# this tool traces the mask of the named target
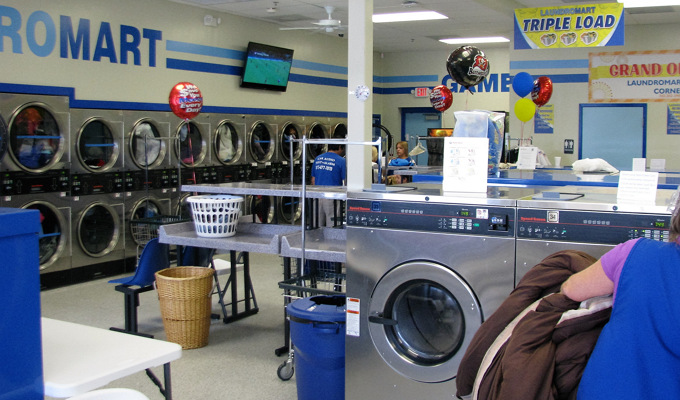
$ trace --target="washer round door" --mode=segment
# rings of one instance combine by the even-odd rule
[[[272,133],[267,125],[262,121],[258,121],[253,124],[251,131],[248,134],[247,142],[250,154],[254,161],[260,163],[264,163],[270,161],[275,151],[275,142]]]
[[[187,200],[191,195],[189,192],[180,196],[178,203],[175,210],[175,215],[180,217],[183,219],[192,219],[191,207]]]
[[[301,205],[299,197],[281,197],[279,200],[279,214],[284,223],[289,223],[300,220],[301,215]]]
[[[120,216],[112,207],[107,204],[100,202],[96,202],[87,206],[81,214],[77,224],[77,232],[78,240],[82,250],[88,255],[92,257],[102,257],[112,251],[118,243],[120,228]]]
[[[0,163],[2,162],[7,151],[8,141],[8,129],[4,119],[0,114]]]
[[[430,261],[413,261],[398,266],[385,274],[375,287],[369,303],[368,326],[371,338],[379,354],[388,365],[400,374],[415,381],[430,383],[443,382],[455,378],[459,364],[471,339],[482,323],[482,317],[478,300],[471,289],[460,276],[445,266]]]
[[[51,266],[62,254],[66,246],[66,240],[65,235],[68,228],[66,219],[61,211],[52,204],[44,201],[32,201],[21,207],[24,209],[30,209],[39,210],[41,217],[41,231],[39,237],[39,258],[40,270],[43,270]]]
[[[347,126],[343,123],[339,123],[333,127],[332,134],[332,138],[337,139],[343,139],[347,138]]]
[[[163,215],[163,207],[158,200],[151,198],[143,198],[133,205],[131,211],[131,221]],[[157,233],[149,231],[149,225],[144,224],[141,226],[133,224],[130,224],[130,234],[136,244],[141,246],[146,244],[152,237],[157,237]]]
[[[149,119],[142,119],[136,122],[131,132],[131,137],[129,142],[131,158],[139,168],[143,169],[148,165],[149,168],[154,168],[160,165],[164,160],[166,153],[166,147],[164,139],[162,139],[162,131],[155,122]]]
[[[77,135],[77,153],[79,161],[83,167],[92,172],[102,172],[108,170],[115,165],[119,155],[120,150],[118,144],[115,142],[112,129],[108,122],[100,118],[91,118],[84,123]]]
[[[324,126],[317,122],[316,122],[311,125],[308,135],[309,139],[328,139],[329,137],[327,129]],[[324,144],[312,144],[308,146],[307,151],[310,159],[313,160],[318,156],[328,151],[328,145]]]
[[[176,149],[176,154],[182,165],[189,167],[194,167],[200,165],[206,156],[207,150],[206,142],[199,126],[199,125],[189,120],[188,122],[184,122],[180,125],[176,136],[178,137]]]
[[[26,171],[34,173],[41,173],[47,171],[60,161],[65,149],[65,138],[58,121],[53,112],[48,109],[46,105],[39,103],[29,103],[18,108],[11,118],[9,126],[9,143],[10,155],[20,168]]]
[[[298,126],[293,123],[289,122],[286,123],[281,131],[280,142],[280,146],[282,157],[287,161],[291,161],[291,144],[292,146],[293,155],[292,158],[293,160],[297,160],[301,157],[302,148],[298,142],[290,142],[291,139],[302,139],[302,132]]]
[[[214,153],[216,157],[222,164],[231,165],[240,161],[243,149],[243,143],[241,139],[241,136],[234,124],[231,121],[225,120],[220,123],[215,131],[214,148]]]

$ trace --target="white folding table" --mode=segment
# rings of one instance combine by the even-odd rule
[[[45,396],[64,398],[74,396],[103,386],[117,379],[145,370],[151,379],[158,387],[167,400],[172,400],[170,369],[170,362],[181,357],[181,346],[177,344],[53,319],[42,318],[43,367]],[[164,364],[164,387],[149,369]]]

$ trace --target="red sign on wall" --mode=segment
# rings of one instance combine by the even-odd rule
[[[428,92],[428,88],[415,88],[415,96],[418,97],[427,97],[429,96]]]

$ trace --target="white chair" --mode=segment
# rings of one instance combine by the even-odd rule
[[[103,389],[91,391],[86,393],[69,398],[68,400],[149,400],[149,398],[140,392],[131,389],[117,388],[112,388],[110,389]]]

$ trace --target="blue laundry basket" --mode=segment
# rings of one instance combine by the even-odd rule
[[[345,343],[346,299],[344,295],[336,296],[316,296],[299,299],[287,306],[287,312],[290,317],[290,335],[294,346],[296,379],[298,400],[345,400]]]

